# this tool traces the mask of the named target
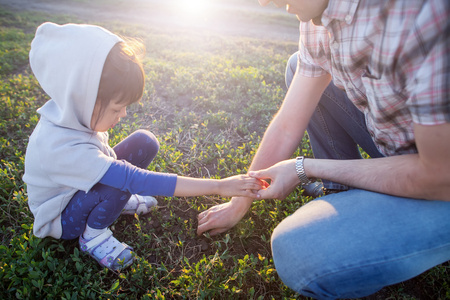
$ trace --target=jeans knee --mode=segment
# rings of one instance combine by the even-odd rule
[[[308,273],[304,272],[297,262],[305,259],[305,253],[302,249],[298,249],[295,245],[297,240],[290,233],[286,231],[282,223],[274,229],[271,239],[271,245],[273,258],[276,270],[278,275],[285,285],[286,285],[297,292],[301,292],[303,284],[307,279],[302,276]]]
[[[273,259],[275,266],[278,275],[285,285],[300,294],[309,297],[324,299],[332,299],[334,295],[329,292],[329,286],[325,283],[316,281],[323,275],[327,273],[329,254],[332,250],[321,247],[321,242],[317,243],[316,240],[321,238],[317,236],[314,228],[316,219],[309,221],[307,216],[304,215],[305,207],[282,221],[275,229],[272,235],[271,240]],[[314,208],[315,203],[310,203],[310,205],[306,205],[306,210]]]
[[[326,292],[326,288],[315,282],[315,278],[317,278],[317,273],[320,272],[321,265],[314,266],[311,260],[315,261],[314,256],[315,250],[306,245],[302,246],[296,238],[290,234],[282,231],[283,229],[279,230],[275,229],[271,241],[273,258],[276,270],[279,277],[283,282],[287,286],[296,292],[307,297],[312,297],[316,299],[334,299],[334,297]]]

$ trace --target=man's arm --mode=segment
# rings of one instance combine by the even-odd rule
[[[288,91],[282,106],[266,130],[257,152],[256,153],[249,170],[259,170],[271,166],[280,161],[290,158],[298,147],[311,117],[318,103],[323,92],[332,79],[329,75],[315,78],[304,77],[296,74]]]
[[[373,159],[343,160],[311,159],[306,159],[304,165],[306,174],[310,177],[315,177],[330,180],[358,188],[397,196],[420,199],[450,201],[450,123],[430,126],[415,124],[414,129],[418,154],[412,154]],[[273,167],[266,170],[254,172],[253,176],[260,178],[272,178],[275,182],[268,189],[260,192],[262,198],[276,198],[282,193],[283,185],[299,185],[295,170],[295,160],[289,160],[280,163]]]
[[[319,160],[316,162],[309,160],[311,176],[325,177],[330,180],[335,180],[359,188],[399,196],[421,199],[450,201],[450,123],[442,125],[429,126],[414,124],[414,130],[418,154],[405,155],[374,159],[347,162],[341,161],[328,162]]]
[[[310,119],[318,103],[323,92],[332,79],[330,75],[314,78],[309,78],[296,74],[287,93],[283,104],[266,131],[256,154],[249,169],[250,170],[257,170],[266,168],[278,162],[289,158],[297,148],[303,136]],[[199,214],[198,218],[199,222],[197,233],[200,234],[211,230],[211,234],[217,234],[225,231],[231,228],[240,221],[251,205],[253,198],[235,197],[229,202],[215,206]],[[284,198],[285,197],[293,190],[285,191]]]

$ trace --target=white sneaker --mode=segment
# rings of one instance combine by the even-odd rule
[[[157,201],[154,197],[150,196],[144,196],[133,194],[135,195],[132,195],[127,203],[123,209],[122,214],[131,215],[137,214],[138,215],[143,215],[148,213],[157,205]]]

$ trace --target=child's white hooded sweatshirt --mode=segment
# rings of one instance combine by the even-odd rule
[[[108,133],[95,132],[90,127],[91,119],[97,95],[102,70],[107,56],[114,45],[122,40],[119,37],[100,27],[88,25],[78,25],[70,24],[61,26],[51,23],[43,23],[37,30],[36,35],[31,45],[30,62],[32,70],[43,89],[52,98],[37,111],[42,117],[30,138],[25,159],[25,174],[23,178],[26,183],[29,197],[29,206],[35,218],[34,234],[39,237],[51,236],[59,239],[62,234],[61,213],[78,190],[88,191],[101,179],[117,156],[108,144]]]

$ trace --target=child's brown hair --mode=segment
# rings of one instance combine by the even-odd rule
[[[110,51],[105,61],[101,77],[96,101],[100,105],[99,116],[102,114],[110,101],[126,106],[139,101],[143,97],[145,76],[142,64],[139,58],[144,52],[144,47],[140,42],[133,40],[134,41],[121,42],[117,43]]]

